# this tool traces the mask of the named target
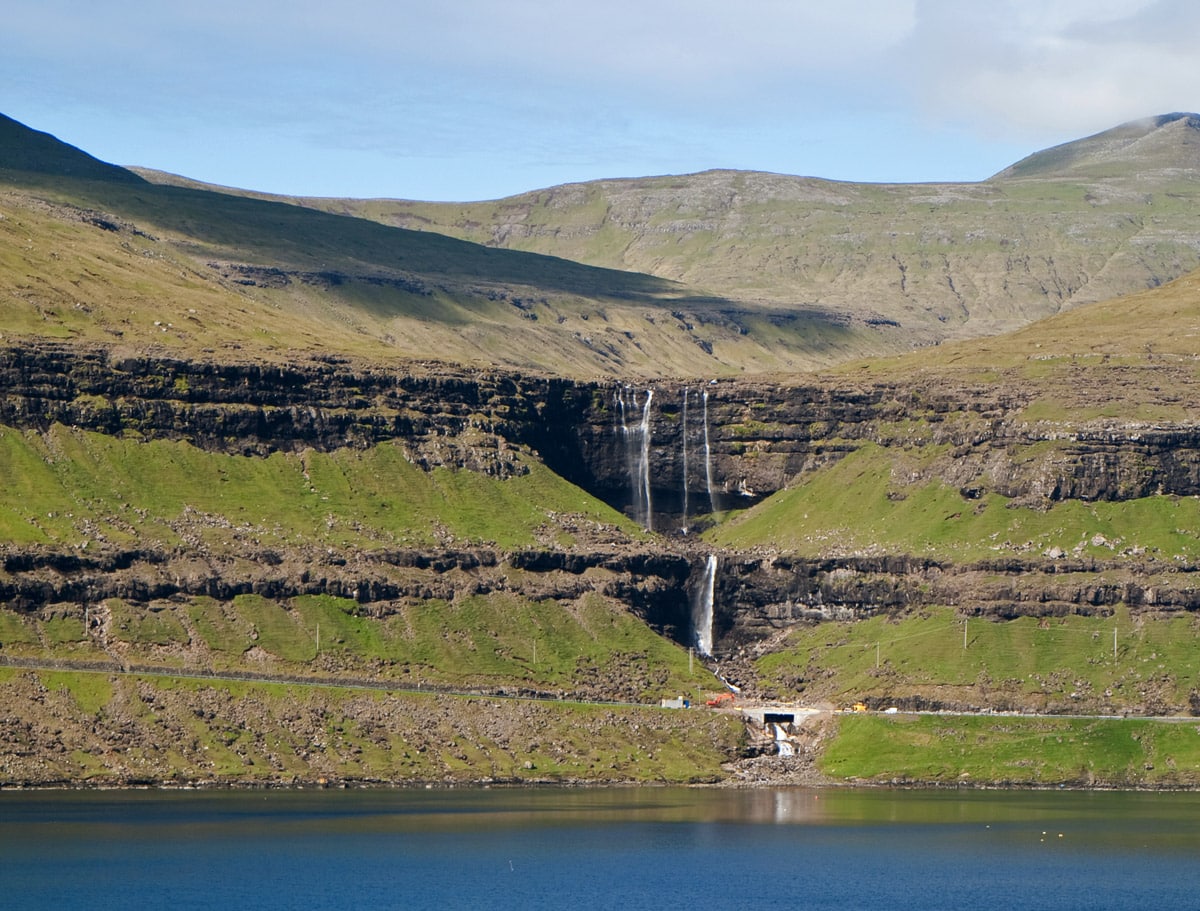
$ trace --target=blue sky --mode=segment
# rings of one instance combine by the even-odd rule
[[[494,198],[570,181],[735,168],[864,181],[980,180],[1034,151],[1144,116],[1200,108],[1200,5],[1191,0],[840,0],[725,0],[423,0],[204,0],[15,0],[0,35],[0,111],[113,163],[152,167],[223,185],[301,195],[467,200]]]

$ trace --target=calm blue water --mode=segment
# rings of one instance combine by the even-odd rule
[[[1200,794],[970,793],[797,790],[730,792],[671,789],[197,793],[193,792],[0,793],[0,908],[9,909],[327,909],[690,909],[983,909],[1200,909]]]

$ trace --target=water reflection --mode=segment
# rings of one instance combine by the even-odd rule
[[[795,788],[742,790],[659,788],[565,789],[500,789],[211,792],[196,791],[0,792],[0,840],[21,839],[33,825],[43,832],[68,832],[78,827],[99,834],[166,832],[184,825],[193,833],[208,827],[229,827],[250,834],[282,828],[292,831],[443,831],[637,822],[802,825],[928,825],[1061,823],[1082,830],[1094,823],[1111,819],[1174,831],[1186,841],[1196,835],[1196,820],[1200,818],[1200,793],[986,791],[910,791]]]
[[[640,789],[248,792],[0,792],[0,895],[22,897],[14,908],[129,907],[303,909],[380,908],[640,908],[660,910],[665,900],[695,909],[887,906],[892,911],[939,908],[1125,908],[1134,903],[1191,910],[1200,873],[1200,794],[1176,794],[778,789],[749,791],[645,788]]]

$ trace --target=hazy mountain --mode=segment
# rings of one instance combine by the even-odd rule
[[[361,201],[305,200],[306,204],[419,230],[437,231],[492,246],[552,254],[595,265],[644,272],[779,311],[805,307],[876,321],[890,321],[923,339],[980,336],[1015,328],[1069,307],[1158,285],[1200,265],[1200,231],[1193,216],[1200,198],[1200,116],[1173,114],[1136,122],[1034,155],[979,183],[895,185],[846,183],[757,172],[713,171],[688,175],[569,184],[491,202],[444,204],[381,200]]]
[[[29,128],[7,120],[0,160],[0,332],[165,345],[185,351],[218,347],[263,351],[331,350],[371,357],[436,358],[476,365],[501,365],[573,374],[726,374],[742,370],[790,370],[891,349],[896,345],[876,328],[808,307],[782,314],[657,276],[579,263],[557,256],[494,248],[433,232],[408,230],[247,194],[183,185],[153,184]]]
[[[0,313],[0,331],[109,338],[187,347],[233,345],[276,350],[334,348],[374,357],[429,357],[574,374],[691,375],[796,371],[952,339],[994,335],[1078,305],[1156,286],[1200,266],[1200,147],[1197,115],[1173,114],[1127,125],[1034,155],[980,183],[897,185],[857,184],[774,174],[728,171],[564,185],[496,201],[460,205],[387,200],[299,200],[214,188],[152,172],[132,174],[10,120],[0,123],[0,171],[12,238],[0,279],[10,294]]]
[[[1178,176],[1182,173],[1195,178],[1200,167],[1200,115],[1189,113],[1173,113],[1127,123],[1106,131],[1033,154],[997,174],[995,179],[1024,178],[1062,178],[1075,177],[1120,179],[1135,175],[1142,180],[1154,177]]]

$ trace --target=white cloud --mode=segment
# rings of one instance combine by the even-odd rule
[[[1193,0],[656,0],[322,0],[209,0],[205,3],[119,0],[88,4],[73,0],[19,0],[0,33],[0,109],[112,160],[181,170],[193,176],[249,186],[285,155],[308,175],[371,167],[380,175],[378,192],[418,193],[394,186],[393,173],[451,169],[510,189],[587,175],[617,176],[715,166],[760,167],[848,179],[935,179],[945,174],[981,177],[1028,152],[1150,114],[1200,108],[1200,72],[1191,43],[1200,31],[1200,5]],[[252,174],[255,154],[268,160]]]
[[[958,0],[926,0],[919,5],[913,39],[905,51],[912,78],[912,90],[924,110],[942,118],[954,120],[991,135],[1045,136],[1047,132],[1070,138],[1144,116],[1200,106],[1200,72],[1191,43],[1200,31],[1200,7],[1189,0],[1005,0],[985,5],[965,4]]]

